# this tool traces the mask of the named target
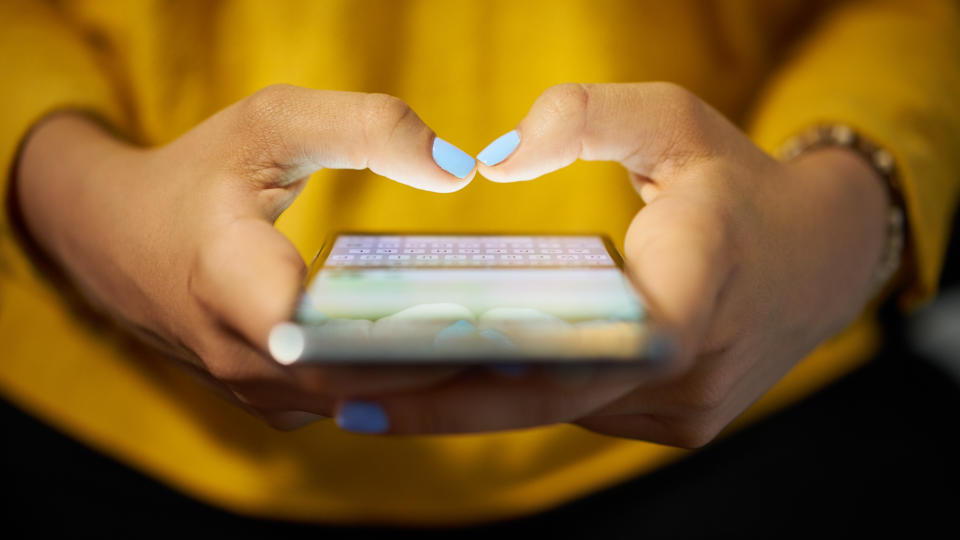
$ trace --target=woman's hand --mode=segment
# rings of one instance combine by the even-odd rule
[[[321,368],[288,369],[265,356],[269,329],[289,316],[300,292],[304,263],[295,248],[271,223],[292,202],[310,174],[322,167],[368,169],[410,186],[436,192],[454,192],[468,183],[474,174],[473,160],[439,139],[402,100],[384,95],[310,90],[289,86],[272,86],[226,108],[166,146],[152,149],[136,148],[115,139],[89,119],[75,114],[53,115],[35,129],[24,147],[16,179],[22,213],[33,237],[61,265],[90,300],[209,376],[221,390],[278,427],[292,427],[314,417],[308,413],[327,415],[338,392],[377,391],[415,388],[450,375],[452,370],[381,370],[361,373]]]
[[[534,370],[525,377],[509,378],[492,373],[450,380],[429,389],[402,393],[359,393],[338,406],[340,425],[355,430],[400,434],[468,432],[509,429],[572,422],[598,432],[685,447],[703,446],[821,342],[840,331],[858,315],[870,295],[871,275],[881,256],[887,198],[882,181],[857,155],[843,150],[820,150],[788,163],[779,163],[756,147],[741,131],[691,93],[668,83],[639,84],[563,85],[549,89],[538,99],[513,136],[507,136],[496,151],[481,153],[480,173],[497,183],[530,180],[579,160],[616,160],[624,165],[646,206],[637,214],[626,235],[625,255],[655,318],[677,335],[677,346],[663,371],[621,367]]]

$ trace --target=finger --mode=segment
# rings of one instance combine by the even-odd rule
[[[228,402],[263,420],[276,429],[286,431],[297,429],[325,418],[329,418],[331,408],[329,406],[324,410],[324,414],[297,410],[267,410],[250,405],[250,399],[232,389],[222,381],[214,377],[210,373],[191,364],[184,364],[195,378]],[[291,394],[288,388],[283,388],[281,395],[287,396]],[[266,369],[271,369],[268,365]]]
[[[380,368],[327,368],[313,369],[309,366],[297,373],[297,368],[285,368],[271,361],[242,341],[232,336],[220,334],[215,343],[204,350],[208,366],[217,376],[192,364],[185,364],[191,374],[230,403],[241,408],[279,430],[293,430],[331,416],[333,409],[332,396],[348,396],[353,393],[380,393],[398,389],[413,390],[433,384],[442,377],[449,376],[456,368],[442,368],[418,370],[400,367]],[[318,391],[317,385],[335,390],[331,392]]]
[[[306,379],[298,377],[290,370],[272,361],[241,338],[223,328],[209,328],[203,342],[195,345],[196,351],[202,359],[205,370],[198,369],[198,375],[219,394],[232,403],[260,417],[267,413],[295,410],[326,416],[332,415],[334,400],[313,390]]]
[[[417,188],[437,192],[453,192],[467,185],[474,173],[474,159],[436,137],[432,130],[400,99],[387,95],[307,89],[288,85],[278,85],[266,88],[230,107],[237,120],[226,129],[248,133],[246,148],[241,149],[240,172],[249,173],[251,168],[269,173],[258,178],[267,186],[275,186],[300,179],[321,168],[369,169],[376,173]]]
[[[335,398],[348,399],[356,396],[375,395],[397,392],[409,392],[436,385],[454,377],[468,369],[460,366],[320,366],[307,364],[300,366],[293,366],[292,371],[307,381],[308,388]]]
[[[220,381],[207,375],[207,383],[212,388],[222,397],[232,404],[259,418],[275,429],[283,431],[291,431],[329,417],[332,408],[328,405],[324,407],[320,407],[314,404],[316,410],[322,409],[322,413],[299,410],[288,410],[282,407],[273,407],[267,408],[253,404],[250,397],[240,391],[231,389]],[[290,399],[291,392],[289,388],[282,388],[280,392],[273,392],[278,395],[289,396],[285,399]]]
[[[567,422],[584,416],[626,393],[645,375],[643,370],[617,369],[592,371],[592,380],[583,381],[574,388],[567,384],[559,384],[550,376],[536,373],[526,378],[513,380],[482,372],[452,380],[448,383],[419,392],[378,397],[374,400],[360,400],[337,403],[337,422],[342,429],[362,433],[417,434],[438,434],[469,433],[517,429]]]
[[[726,122],[716,122],[718,114],[689,92],[669,83],[634,83],[630,84],[565,84],[550,88],[539,97],[516,129],[517,138],[511,139],[506,136],[481,152],[480,172],[488,179],[499,182],[529,180],[571,164],[578,159],[618,161],[635,174],[657,179],[667,169],[688,164],[692,158],[707,156],[719,151],[724,139],[713,134]],[[516,140],[520,142],[505,159],[504,141]],[[492,150],[494,161],[484,158]]]
[[[453,376],[465,368],[454,366],[426,366],[417,368],[406,366],[284,366],[275,362],[243,340],[221,330],[204,346],[202,351],[209,373],[200,371],[223,394],[249,411],[258,413],[294,411],[328,416],[332,413],[334,398],[387,393],[398,391],[412,391],[430,386]]]
[[[728,244],[724,221],[712,207],[709,198],[686,187],[663,194],[636,215],[628,230],[624,246],[628,269],[651,314],[651,318],[663,332],[670,334],[672,354],[661,374],[667,378],[690,369],[705,340],[720,294],[733,271],[733,251]]]
[[[675,446],[696,446],[690,445],[678,444],[679,442],[664,422],[655,416],[643,414],[634,414],[630,415],[608,416],[592,416],[578,420],[574,423],[596,433],[618,437],[628,438]]]
[[[292,311],[301,291],[301,283],[307,267],[291,242],[268,222],[253,218],[234,220],[202,243],[189,274],[189,288],[195,298],[214,316],[236,331],[258,350],[267,352],[270,330],[277,324],[287,319]]]
[[[270,426],[278,430],[285,431],[290,431],[298,429],[323,419],[328,418],[327,416],[301,411],[292,410],[286,411],[262,413],[261,416]]]
[[[287,369],[268,357],[270,331],[278,324],[287,320],[300,296],[305,266],[299,254],[289,240],[267,222],[252,217],[235,221],[219,232],[200,249],[198,261],[191,273],[190,289],[212,316],[240,335],[245,343],[256,350],[256,358],[250,358],[247,365],[236,366],[237,360],[231,363],[237,369],[246,370],[244,378],[250,380],[285,380],[285,384],[299,387],[304,393],[290,396],[299,398],[319,394],[343,396],[417,389],[453,376],[463,368],[444,366],[434,366],[421,368],[369,366],[365,368],[303,366]],[[315,411],[311,407],[300,402],[286,402],[274,406]],[[258,395],[266,395],[277,389],[271,387]],[[270,364],[268,374],[261,361]]]
[[[579,419],[574,423],[597,433],[643,440],[683,448],[698,448],[704,446],[716,438],[732,418],[728,418],[726,424],[709,417],[680,418],[648,413],[594,416]]]
[[[634,218],[625,245],[631,270],[655,317],[675,333],[678,344],[674,369],[688,368],[706,332],[718,293],[731,270],[730,255],[725,245],[726,231],[718,210],[711,205],[717,193],[702,189],[702,183],[680,182],[676,180],[703,175],[703,161],[729,151],[728,141],[736,130],[718,113],[684,89],[668,83],[639,83],[635,84],[562,85],[546,90],[517,128],[520,143],[508,157],[493,166],[481,164],[479,172],[492,180],[506,182],[531,179],[568,165],[578,159],[620,161],[640,184],[647,206]],[[676,182],[668,198],[659,187],[669,181]]]

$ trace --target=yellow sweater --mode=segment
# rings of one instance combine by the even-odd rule
[[[19,144],[36,121],[54,109],[81,108],[103,117],[125,135],[147,145],[169,141],[215,111],[271,83],[394,94],[406,100],[439,135],[472,153],[519,121],[539,92],[555,83],[667,80],[685,85],[744,127],[763,148],[773,149],[791,135],[819,121],[848,123],[893,152],[902,173],[910,217],[912,278],[904,301],[911,304],[933,294],[951,216],[960,188],[960,21],[955,2],[937,1],[829,3],[817,12],[801,1],[648,2],[471,0],[455,1],[194,2],[190,1],[45,2],[8,0],[0,3],[0,162],[6,188]],[[0,242],[0,394],[68,434],[194,497],[245,514],[318,521],[426,524],[478,522],[541,510],[656,468],[685,454],[681,451],[643,442],[614,439],[566,426],[475,436],[388,438],[350,435],[326,420],[294,433],[276,432],[218,398],[177,368],[113,329],[70,308],[61,284],[45,280],[17,237],[4,210]],[[321,171],[277,224],[305,254],[312,254],[331,229],[484,231],[509,230],[604,231],[619,240],[640,203],[618,165],[579,163],[535,182],[500,185],[479,179],[453,196],[425,193],[359,171]],[[788,404],[855,367],[871,354],[877,331],[870,314],[805,360],[733,425],[732,430]]]

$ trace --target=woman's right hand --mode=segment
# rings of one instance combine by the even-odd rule
[[[404,102],[392,96],[304,89],[291,86],[271,86],[225,108],[166,146],[144,149],[119,141],[87,117],[69,112],[50,116],[33,130],[24,146],[15,179],[21,213],[34,240],[60,264],[88,299],[127,325],[193,365],[246,408],[279,428],[291,428],[330,412],[337,395],[414,389],[453,375],[453,370],[356,370],[309,367],[291,368],[277,364],[265,354],[270,328],[289,317],[300,294],[305,265],[291,242],[273,227],[273,222],[292,202],[310,174],[323,167],[370,170],[416,188],[443,193],[462,189],[475,175],[472,159],[441,141]]]

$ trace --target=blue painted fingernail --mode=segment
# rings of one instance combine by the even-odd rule
[[[492,166],[501,162],[509,156],[516,148],[520,141],[519,133],[515,129],[503,135],[492,142],[478,154],[477,159],[488,166]]]
[[[475,160],[463,151],[444,140],[438,137],[434,139],[432,154],[434,160],[441,168],[459,178],[465,178],[473,169],[475,165]]]
[[[461,319],[443,329],[435,335],[434,343],[435,345],[444,343],[450,340],[454,340],[472,335],[476,328],[467,320]]]
[[[344,403],[341,407],[336,417],[336,423],[342,430],[365,434],[378,434],[386,432],[389,427],[389,421],[381,406],[375,403],[369,402],[353,401]]]

